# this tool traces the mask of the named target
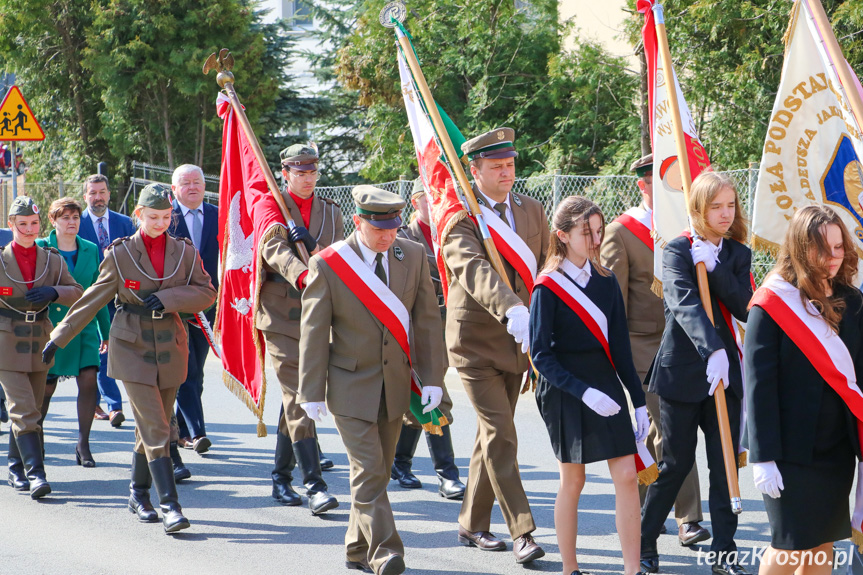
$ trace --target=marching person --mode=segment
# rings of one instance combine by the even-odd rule
[[[721,381],[726,390],[727,414],[736,455],[739,443],[741,404],[743,392],[741,368],[732,322],[734,317],[744,322],[748,316],[747,306],[753,292],[750,276],[751,252],[744,244],[747,227],[733,182],[729,177],[712,172],[704,172],[692,183],[688,208],[696,238],[685,234],[670,241],[663,251],[663,291],[665,311],[665,331],[650,375],[649,390],[659,396],[662,454],[657,481],[649,486],[643,507],[641,554],[642,571],[654,573],[660,568],[656,543],[661,528],[694,462],[699,426],[703,432],[709,466],[709,501],[713,534],[710,550],[715,553],[712,571],[721,575],[743,575],[747,572],[736,561],[734,537],[738,520],[731,507],[725,471],[714,393]],[[700,299],[696,275],[697,263],[705,263],[715,327],[710,321]]]
[[[132,461],[129,507],[143,522],[159,521],[150,501],[149,488],[154,483],[158,495],[165,532],[172,533],[190,527],[179,503],[170,455],[170,424],[177,388],[185,381],[188,362],[187,331],[179,313],[198,313],[213,304],[216,293],[191,241],[173,238],[166,233],[173,217],[170,189],[166,184],[149,184],[142,191],[134,211],[141,227],[132,237],[115,241],[108,249],[97,280],[71,308],[65,317],[54,329],[42,355],[45,362],[50,362],[59,348],[64,348],[113,297],[117,303],[117,311],[110,332],[108,375],[123,381],[135,419],[135,444]]]
[[[579,499],[586,480],[585,464],[607,460],[615,491],[616,524],[621,543],[625,575],[639,574],[639,547],[640,541],[638,483],[635,461],[636,441],[644,441],[649,425],[643,390],[632,359],[627,331],[624,301],[614,274],[599,264],[599,247],[603,240],[604,216],[596,204],[580,196],[570,196],[559,205],[554,215],[550,246],[545,266],[536,283],[530,306],[530,351],[533,364],[540,376],[536,391],[536,399],[560,467],[560,485],[555,504],[555,527],[562,557],[564,575],[581,575],[576,554]],[[636,431],[632,429],[624,386],[635,408]]]
[[[649,154],[632,163],[631,170],[636,173],[642,197],[641,205],[631,208],[607,226],[600,253],[602,264],[613,271],[621,290],[626,311],[633,361],[645,392],[647,409],[651,423],[646,442],[647,449],[656,462],[662,459],[659,397],[648,390],[646,378],[650,366],[659,347],[665,323],[662,299],[655,296],[651,289],[654,281],[654,242],[650,235],[653,228],[652,214],[653,198],[652,177],[653,157]],[[708,539],[711,534],[699,524],[703,519],[697,465],[693,465],[674,502],[675,517],[678,525],[678,537],[682,546],[690,546]],[[642,503],[648,487],[639,485],[640,498]]]
[[[282,400],[276,444],[272,496],[279,503],[293,507],[303,502],[291,485],[293,468],[298,464],[301,471],[310,509],[315,516],[338,507],[338,500],[328,493],[328,486],[323,477],[315,423],[300,407],[297,401],[301,302],[301,290],[305,287],[308,270],[293,246],[300,241],[311,255],[345,237],[341,211],[334,201],[316,196],[314,191],[318,176],[318,154],[315,148],[301,144],[295,144],[281,151],[282,174],[287,184],[282,196],[293,217],[298,218],[296,226],[285,235],[276,234],[260,246],[265,275],[260,292],[260,304],[255,319],[255,325],[264,335],[269,353],[282,389]]]
[[[84,291],[68,271],[62,257],[55,249],[38,247],[35,243],[40,231],[39,207],[28,196],[20,196],[13,201],[9,211],[8,224],[12,230],[13,240],[0,252],[0,348],[4,349],[0,357],[0,383],[6,396],[11,424],[8,459],[9,483],[15,490],[29,491],[32,499],[39,499],[52,492],[46,477],[41,439],[40,414],[50,362],[43,364],[38,352],[45,344],[52,326],[48,316],[50,304],[72,305]]]
[[[77,464],[87,468],[96,467],[89,444],[94,411],[98,401],[97,375],[100,363],[99,354],[107,349],[110,320],[107,308],[102,308],[96,316],[66,348],[58,351],[54,359],[54,365],[49,369],[41,411],[40,428],[46,416],[60,377],[76,377],[77,389],[78,439],[75,450]],[[66,197],[54,201],[50,206],[48,217],[54,228],[47,238],[35,240],[37,245],[44,248],[50,247],[58,250],[75,281],[85,289],[94,283],[99,273],[99,250],[97,246],[77,235],[80,225],[81,206],[74,198]],[[49,309],[49,317],[53,325],[60,322],[68,310],[67,306],[54,302]]]
[[[450,365],[457,369],[467,394],[477,413],[478,428],[468,474],[467,487],[459,516],[458,542],[490,551],[505,551],[506,544],[489,532],[492,509],[496,498],[513,540],[513,550],[517,564],[526,563],[542,557],[544,552],[531,535],[536,527],[520,477],[516,455],[518,445],[514,417],[519,391],[528,363],[527,359],[529,312],[527,306],[536,270],[543,265],[549,241],[549,228],[542,204],[526,196],[511,192],[515,177],[515,132],[509,128],[498,128],[465,142],[461,147],[470,161],[470,170],[475,180],[475,195],[483,210],[486,223],[497,231],[517,261],[502,260],[512,289],[507,287],[489,260],[477,224],[466,218],[455,224],[442,247],[444,260],[449,272],[446,330]]]
[[[426,432],[425,437],[438,479],[440,495],[448,499],[460,500],[464,497],[465,486],[460,480],[453,449],[450,428],[453,421],[451,412],[452,401],[445,389],[440,409],[451,425],[441,427],[442,435]],[[408,225],[399,229],[399,236],[417,242],[423,246],[428,259],[429,269],[437,298],[442,320],[446,319],[446,309],[439,272],[432,243],[428,202],[421,177],[414,180],[411,203],[415,210],[413,219]],[[412,461],[422,430],[422,426],[409,410],[405,415],[402,430],[396,446],[395,457],[391,472],[391,478],[397,480],[402,488],[421,488],[421,482],[412,472]],[[445,347],[442,356],[443,367],[445,373],[447,366]],[[442,338],[445,346],[445,337],[442,332]]]
[[[117,239],[132,236],[135,232],[135,226],[129,217],[109,209],[110,193],[107,176],[100,174],[93,174],[86,178],[83,185],[83,198],[87,206],[82,215],[78,233],[82,238],[99,246],[99,264],[103,261],[105,251],[111,243]],[[95,418],[100,420],[109,419],[112,427],[120,427],[125,418],[122,409],[122,397],[115,380],[107,375],[107,352],[100,353],[100,366],[97,383],[101,397],[105,399],[109,412],[105,413],[97,403]],[[115,310],[113,302],[108,302],[109,319],[113,321]]]
[[[344,241],[337,242],[309,260],[308,284],[303,293],[300,345],[298,402],[311,419],[319,420],[330,408],[350,462],[351,508],[346,537],[346,567],[383,575],[397,575],[405,571],[404,547],[397,531],[386,491],[404,413],[409,409],[413,369],[420,376],[424,413],[438,407],[443,395],[442,353],[440,315],[423,247],[396,236],[405,202],[398,195],[364,184],[351,191],[358,211],[353,220],[357,230]]]
[[[831,558],[833,542],[852,536],[848,504],[854,480],[855,458],[861,455],[853,407],[858,418],[863,411],[859,384],[849,387],[863,372],[863,298],[855,283],[858,259],[851,237],[839,216],[827,206],[810,205],[799,210],[792,217],[775,266],[752,300],[744,349],[749,446],[755,484],[762,493],[770,525],[771,542],[761,559],[759,575],[779,575],[797,573],[829,575],[833,568],[826,560],[818,562],[817,557]]]

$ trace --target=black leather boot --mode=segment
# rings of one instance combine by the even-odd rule
[[[411,471],[412,461],[422,430],[415,429],[403,424],[401,431],[396,447],[395,457],[391,469],[391,479],[397,480],[401,487],[409,489],[415,489],[423,487],[420,481]]]
[[[38,433],[27,433],[16,437],[18,446],[30,484],[30,495],[33,500],[43,497],[51,492],[51,488],[47,481],[43,462],[41,442]]]
[[[309,507],[313,515],[317,515],[338,507],[339,503],[336,498],[330,495],[327,491],[328,487],[322,476],[320,464],[320,457],[316,438],[312,437],[293,443],[292,447],[299,467],[303,475],[303,482],[307,490],[307,496],[309,500]]]
[[[15,437],[14,433],[10,429],[8,460],[8,484],[18,491],[29,491],[30,484],[25,473],[24,467]]]
[[[319,443],[316,438],[319,454],[321,469],[326,470],[332,469],[334,466],[334,462],[323,454]]]
[[[179,503],[174,477],[172,461],[170,457],[163,457],[149,462],[149,468],[159,501],[165,533],[173,533],[190,527],[189,521],[183,516],[181,507]]]
[[[440,495],[447,499],[462,500],[466,487],[460,480],[458,468],[454,460],[454,453],[449,425],[440,427],[444,435],[440,436],[429,433],[425,434],[431,458],[440,483],[439,490]]]
[[[176,483],[178,483],[186,479],[190,479],[192,475],[190,471],[184,464],[180,455],[177,442],[170,442],[170,453],[173,469],[174,479]]]
[[[272,496],[276,501],[284,505],[291,506],[296,506],[301,505],[302,501],[300,495],[296,493],[291,484],[293,478],[291,473],[295,466],[296,462],[292,446],[289,437],[281,433],[277,433],[277,440],[274,459],[274,468],[272,472],[273,485]]]
[[[150,523],[158,521],[158,515],[151,503],[149,491],[152,484],[152,479],[150,473],[146,456],[133,451],[130,488],[129,508],[132,513],[135,513],[140,521]]]

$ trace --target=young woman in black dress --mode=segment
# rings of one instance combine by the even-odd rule
[[[754,296],[747,327],[744,355],[745,362],[749,444],[756,486],[762,491],[771,530],[771,544],[761,559],[759,575],[829,575],[833,542],[851,536],[849,501],[859,447],[855,418],[842,396],[834,388],[847,391],[849,382],[845,375],[858,379],[863,372],[863,297],[854,284],[858,259],[851,236],[837,215],[826,206],[809,206],[797,211],[791,220],[774,269]],[[824,368],[839,368],[831,376]]]
[[[562,202],[555,213],[548,259],[532,296],[530,311],[530,350],[533,363],[541,375],[536,392],[537,403],[548,430],[560,469],[560,485],[555,504],[555,524],[565,575],[580,575],[576,552],[578,502],[585,483],[585,464],[607,460],[615,490],[616,524],[621,543],[625,575],[633,575],[639,572],[640,509],[635,460],[636,440],[642,441],[649,429],[643,389],[632,360],[624,304],[619,286],[613,273],[599,264],[599,251],[605,228],[603,214],[597,205],[583,197],[571,196]],[[624,386],[635,407],[636,430],[631,424]]]

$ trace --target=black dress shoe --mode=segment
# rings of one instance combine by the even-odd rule
[[[711,537],[711,533],[697,522],[688,522],[680,525],[679,530],[679,540],[681,545],[688,547],[704,541]]]
[[[461,481],[458,480],[439,478],[440,483],[439,490],[439,494],[446,499],[455,500],[461,500],[463,499],[466,487]]]
[[[381,568],[380,575],[399,575],[405,572],[406,567],[403,559],[400,555],[392,554]]]
[[[643,544],[641,551],[640,560],[640,567],[643,573],[657,573],[659,570],[659,559],[658,552],[655,545],[646,548]]]
[[[477,547],[482,550],[487,551],[502,551],[506,550],[506,544],[491,533],[486,531],[470,532],[459,525],[458,530],[458,541],[461,545],[473,547]]]
[[[735,563],[730,563],[726,561],[721,561],[723,562],[713,564],[712,568],[712,572],[718,575],[749,575],[749,573],[741,566]]]
[[[358,561],[351,561],[349,560],[345,562],[346,568],[361,571],[365,573],[374,573],[366,560]]]
[[[545,552],[534,540],[531,534],[526,534],[513,541],[513,552],[515,556],[517,565],[531,562],[544,556]]]

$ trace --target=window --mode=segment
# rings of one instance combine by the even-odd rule
[[[289,2],[290,6],[290,16],[294,27],[302,27],[311,26],[313,22],[312,11],[309,5],[304,0],[292,0]]]

